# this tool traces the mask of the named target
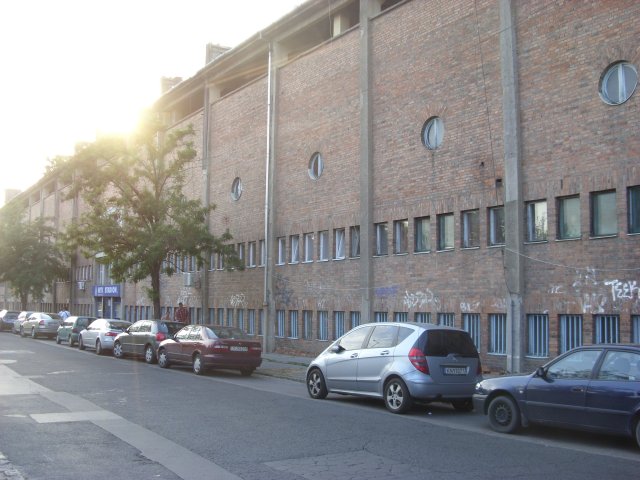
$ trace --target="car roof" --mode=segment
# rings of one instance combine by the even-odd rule
[[[407,326],[414,327],[418,329],[427,330],[441,330],[464,331],[463,329],[443,325],[439,325],[430,323],[410,322],[371,322],[359,325],[359,327],[368,326],[377,326],[381,325],[396,326]]]

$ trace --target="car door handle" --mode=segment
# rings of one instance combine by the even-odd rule
[[[585,391],[585,388],[583,387],[572,387],[571,390],[572,392],[581,393]]]
[[[349,357],[352,358],[356,358],[358,357],[358,353],[354,353]]]
[[[380,353],[381,356],[388,355],[389,355],[390,351],[389,350],[385,350],[381,352]]]

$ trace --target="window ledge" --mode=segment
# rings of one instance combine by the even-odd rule
[[[345,257],[341,257],[339,258],[334,258],[331,260],[336,261],[343,261],[347,258]]]
[[[505,246],[505,244],[496,244],[492,245],[488,245],[487,248],[504,248]]]
[[[309,264],[313,263],[313,260],[306,260],[301,262],[303,264]]]
[[[534,241],[525,241],[524,243],[525,245],[542,244],[548,243],[548,240],[536,240]]]
[[[462,247],[462,250],[476,250],[480,249],[480,246],[473,246],[469,247]]]
[[[436,250],[436,253],[441,253],[452,252],[456,250],[453,248],[446,248],[448,249]]]
[[[626,234],[629,236],[640,236],[640,232],[631,232]]]
[[[408,252],[401,252],[397,253],[394,253],[394,256],[403,256],[408,255]]]
[[[414,250],[413,254],[418,255],[427,254],[431,253],[431,250],[427,250],[425,251],[421,251],[415,252]]]
[[[618,234],[608,234],[610,235],[606,235],[590,236],[589,239],[591,240],[595,240],[613,238],[617,238],[618,236]]]
[[[581,240],[581,237],[575,237],[573,238],[559,238],[555,239],[555,242],[568,242]]]

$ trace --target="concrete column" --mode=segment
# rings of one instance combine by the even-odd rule
[[[515,20],[515,7],[511,0],[500,0],[500,38],[503,104],[503,115],[505,208],[505,240],[506,244],[504,262],[506,282],[508,292],[507,303],[507,371],[518,374],[522,369],[524,338],[524,317],[523,308],[524,286],[524,265],[522,251],[524,239],[524,210],[522,194],[521,147],[521,132],[519,120],[520,109],[519,104],[516,25]]]

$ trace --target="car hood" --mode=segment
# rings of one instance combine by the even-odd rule
[[[515,375],[487,378],[479,382],[476,386],[475,394],[488,394],[495,390],[518,391],[520,387],[524,388],[535,374],[534,372],[529,374]]]

